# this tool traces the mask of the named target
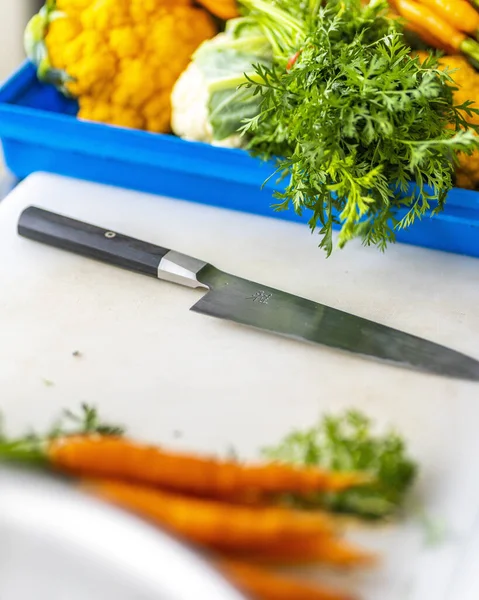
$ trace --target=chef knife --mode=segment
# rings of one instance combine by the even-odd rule
[[[204,288],[208,292],[190,309],[196,312],[249,326],[298,340],[326,346],[399,366],[430,373],[479,382],[479,361],[437,344],[383,325],[324,305],[226,273],[201,260],[105,229],[36,207],[30,206],[24,210],[19,219],[18,231],[21,236],[132,271],[194,288]]]

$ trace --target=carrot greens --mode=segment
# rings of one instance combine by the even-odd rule
[[[388,517],[396,513],[404,503],[406,497],[417,476],[418,466],[408,453],[405,441],[397,432],[391,431],[381,434],[375,432],[372,421],[359,411],[352,410],[336,416],[326,415],[313,427],[304,431],[294,431],[276,446],[264,449],[265,458],[293,464],[321,467],[332,470],[357,470],[370,473],[373,477],[371,484],[338,492],[310,495],[307,499],[291,496],[293,503],[311,507],[321,506],[337,512],[353,514],[361,517],[374,519]]]
[[[397,230],[405,228],[426,215],[443,210],[448,191],[453,187],[453,174],[458,152],[470,153],[479,147],[476,127],[466,123],[465,114],[479,113],[469,102],[455,107],[452,95],[452,82],[449,73],[439,70],[434,56],[424,62],[412,57],[398,21],[387,17],[387,0],[373,0],[365,5],[359,0],[329,0],[326,5],[316,0],[242,0],[250,19],[255,19],[274,49],[273,65],[256,64],[254,77],[245,85],[253,89],[260,99],[259,114],[246,120],[241,130],[248,139],[248,149],[255,156],[277,162],[277,175],[287,183],[276,195],[278,211],[292,207],[298,214],[308,211],[311,230],[319,229],[321,246],[329,256],[333,249],[333,228],[339,228],[338,247],[357,237],[367,245],[375,245],[382,249],[395,240]]]
[[[95,407],[82,403],[79,414],[68,409],[64,410],[59,418],[42,434],[30,431],[17,438],[8,438],[3,427],[3,421],[0,414],[0,460],[19,461],[39,464],[46,463],[45,447],[54,440],[67,436],[98,434],[104,436],[122,436],[125,432],[123,427],[107,423],[101,420]]]

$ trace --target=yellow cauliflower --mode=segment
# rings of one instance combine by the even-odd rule
[[[467,101],[477,101],[477,104],[472,106],[479,109],[479,74],[472,66],[465,57],[458,55],[447,55],[439,58],[439,65],[451,71],[450,75],[458,89],[454,93],[455,103],[459,105]],[[470,155],[459,153],[458,157],[459,161],[459,166],[456,172],[456,186],[463,188],[468,188],[473,189],[479,187],[479,151],[475,151]],[[464,118],[470,123],[479,124],[479,115],[470,115],[464,114]],[[421,58],[426,58],[427,54],[424,52],[417,52]]]
[[[450,75],[459,89],[454,92],[454,97],[457,104],[461,104],[469,100],[478,101],[474,108],[479,108],[479,73],[473,68],[466,58],[459,56],[445,56],[440,59],[441,66],[446,67],[450,70],[456,70]],[[475,150],[471,155],[461,153],[458,155],[459,161],[459,167],[456,172],[456,183],[458,187],[473,189],[479,185],[479,151]],[[470,115],[465,114],[464,117],[469,123],[479,124],[479,115]]]
[[[56,85],[65,93],[78,98],[80,119],[96,121],[155,132],[169,132],[171,114],[170,95],[175,82],[188,65],[191,55],[202,42],[215,36],[218,30],[211,15],[205,9],[194,6],[192,0],[50,0],[26,27],[25,44],[28,55],[38,67],[39,77]]]

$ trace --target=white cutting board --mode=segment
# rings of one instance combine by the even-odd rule
[[[478,600],[479,591],[459,598],[451,591],[452,577],[463,562],[462,553],[475,543],[469,537],[479,510],[479,434],[479,385],[415,373],[277,337],[188,311],[202,293],[127,272],[20,238],[15,231],[19,214],[27,205],[35,205],[192,255],[230,272],[396,327],[479,357],[479,261],[401,245],[390,247],[385,254],[353,244],[327,259],[317,247],[318,240],[305,226],[43,174],[36,174],[23,182],[0,205],[0,405],[12,433],[48,426],[64,407],[76,409],[82,401],[96,405],[106,418],[127,425],[131,434],[172,446],[224,454],[233,446],[244,457],[256,456],[262,446],[276,442],[293,428],[311,426],[323,411],[356,407],[373,416],[380,426],[391,424],[405,435],[423,473],[417,488],[428,514],[445,522],[449,535],[439,547],[429,548],[424,544],[424,531],[415,521],[366,535],[365,544],[383,550],[384,562],[380,569],[354,577],[353,589],[363,590],[368,600]]]

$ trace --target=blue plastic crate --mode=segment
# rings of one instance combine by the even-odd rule
[[[76,103],[65,98],[50,86],[43,85],[37,80],[33,66],[27,62],[0,87],[0,135],[7,167],[20,179],[38,170],[227,208],[272,217],[306,223],[309,215],[298,216],[293,210],[275,211],[272,207],[275,182],[273,178],[263,188],[263,184],[272,171],[273,166],[254,159],[244,151],[214,147],[207,144],[185,141],[170,135],[162,135],[81,121],[75,118],[77,107]],[[479,192],[455,189],[450,192],[445,211],[433,217],[425,217],[407,230],[398,232],[398,241],[449,252],[479,257]]]

